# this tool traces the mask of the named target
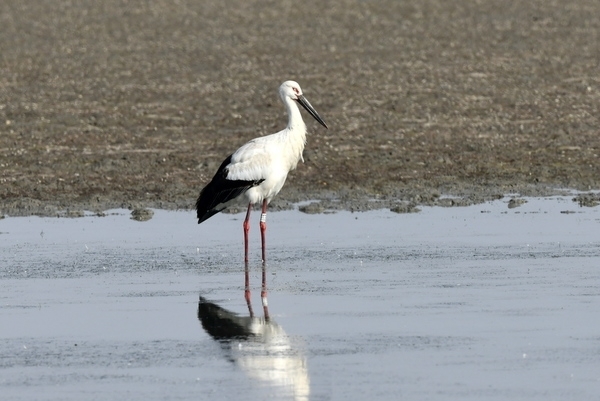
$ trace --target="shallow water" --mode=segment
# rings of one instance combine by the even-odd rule
[[[198,227],[191,212],[156,211],[150,222],[130,221],[128,211],[118,209],[105,217],[63,218],[7,218],[0,221],[0,390],[4,399],[17,400],[293,399],[301,400],[358,399],[513,399],[600,399],[600,208],[580,208],[568,198],[532,199],[521,207],[509,209],[505,200],[464,208],[425,208],[418,214],[396,214],[386,211],[308,215],[294,211],[269,213],[267,269],[269,321],[264,321],[260,295],[261,273],[258,213],[253,216],[250,273],[254,318],[250,318],[244,295],[241,215],[218,215]]]

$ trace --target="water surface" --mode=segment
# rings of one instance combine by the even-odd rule
[[[531,199],[519,208],[508,209],[506,199],[465,208],[425,208],[418,214],[397,214],[386,211],[308,215],[294,211],[271,213],[268,217],[268,257],[267,272],[269,321],[264,319],[260,295],[262,271],[257,214],[252,228],[250,273],[253,319],[244,298],[241,215],[217,215],[198,227],[191,212],[158,211],[148,222],[132,221],[127,210],[115,210],[105,217],[89,216],[75,219],[26,217],[0,219],[0,391],[9,400],[79,400],[278,399],[317,400],[374,399],[499,400],[600,399],[600,208],[581,208],[567,198]]]

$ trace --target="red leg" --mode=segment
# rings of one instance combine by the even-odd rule
[[[261,239],[262,247],[262,258],[263,262],[262,269],[262,284],[261,297],[265,319],[268,321],[270,317],[268,309],[267,293],[266,276],[267,276],[266,271],[266,216],[267,208],[268,204],[265,198],[262,205],[262,212],[260,222]]]
[[[266,261],[266,216],[267,208],[268,204],[266,199],[264,200],[263,200],[261,217],[260,220],[261,242],[262,244],[262,258],[264,264]]]
[[[243,224],[244,238],[244,260],[246,264],[247,264],[249,260],[248,251],[249,247],[248,243],[249,227],[250,227],[249,222],[250,214],[252,209],[252,205],[251,202],[248,206],[247,213]]]

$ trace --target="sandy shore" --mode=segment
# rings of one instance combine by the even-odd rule
[[[439,197],[445,193],[462,197],[456,204],[479,202],[509,193],[543,196],[567,188],[586,191],[600,188],[598,41],[600,36],[600,1],[580,0],[568,3],[543,1],[471,2],[434,0],[414,3],[388,0],[375,2],[237,2],[157,1],[145,3],[104,0],[25,2],[11,0],[0,3],[0,213],[12,215],[55,214],[59,211],[101,210],[116,207],[188,208],[225,156],[249,139],[278,131],[287,121],[275,90],[283,80],[296,79],[331,129],[325,130],[311,121],[304,162],[291,175],[273,208],[287,208],[291,202],[310,199],[324,200],[314,211],[330,208],[364,209],[447,203]]]

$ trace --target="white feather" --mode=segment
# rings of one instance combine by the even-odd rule
[[[231,162],[227,167],[228,171],[227,178],[231,180],[240,180],[249,181],[264,180],[261,184],[250,189],[245,194],[249,203],[258,203],[266,199],[268,203],[282,188],[289,172],[297,167],[298,161],[303,160],[302,155],[306,140],[306,126],[303,121],[298,106],[289,96],[282,97],[290,117],[288,126],[280,132],[266,136],[253,139],[241,147],[232,155]]]
[[[306,140],[306,126],[302,118],[298,104],[302,105],[320,124],[327,128],[326,124],[303,95],[300,87],[295,81],[286,81],[279,87],[279,93],[288,113],[288,126],[278,133],[254,139],[245,144],[232,154],[228,165],[224,166],[227,175],[223,181],[223,170],[219,170],[213,179],[201,192],[196,204],[199,222],[203,221],[234,202],[233,197],[246,198],[249,204],[254,204],[265,201],[269,203],[279,192],[285,183],[289,171],[295,169],[299,161],[303,159],[302,154]],[[239,185],[230,181],[242,181]]]

